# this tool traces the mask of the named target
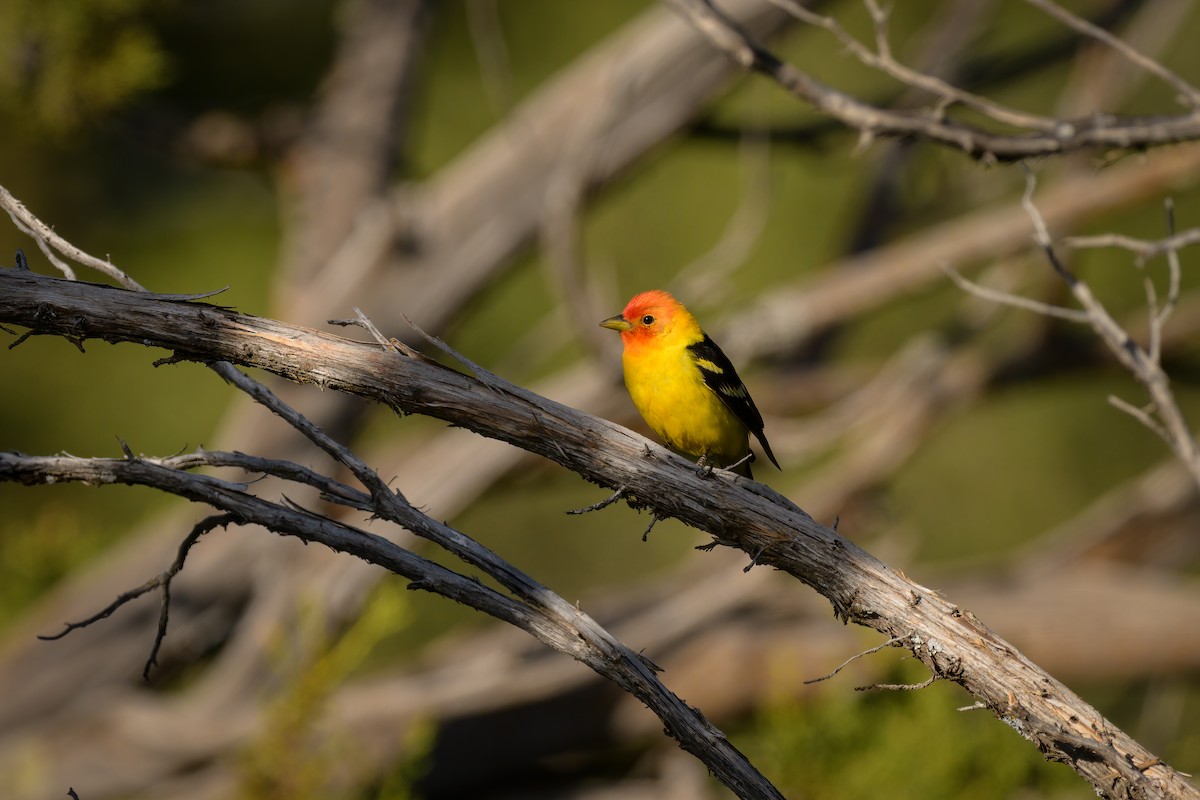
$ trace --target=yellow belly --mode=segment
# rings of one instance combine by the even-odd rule
[[[749,451],[747,429],[704,382],[696,370],[685,348],[676,351],[624,360],[625,380],[634,404],[651,429],[673,449],[696,458],[707,454],[712,462],[720,466],[726,466],[744,457]]]

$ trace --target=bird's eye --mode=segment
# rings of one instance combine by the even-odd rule
[[[654,323],[655,319],[653,315],[645,315],[641,321],[643,324],[648,326]]]

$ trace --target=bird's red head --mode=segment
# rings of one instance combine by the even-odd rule
[[[686,308],[667,292],[662,290],[650,290],[634,296],[628,303],[621,315],[605,320],[601,325],[621,332],[622,341],[626,348],[642,346],[670,334],[681,325],[699,330],[698,326]]]

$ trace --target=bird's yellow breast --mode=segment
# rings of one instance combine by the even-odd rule
[[[719,465],[724,466],[739,460],[749,452],[748,430],[705,383],[686,344],[665,347],[626,349],[623,360],[626,385],[636,407],[649,426],[673,449],[697,457],[707,454]]]

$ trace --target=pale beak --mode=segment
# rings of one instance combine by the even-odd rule
[[[623,332],[632,330],[634,326],[620,315],[617,315],[604,320],[598,324],[602,327]]]

